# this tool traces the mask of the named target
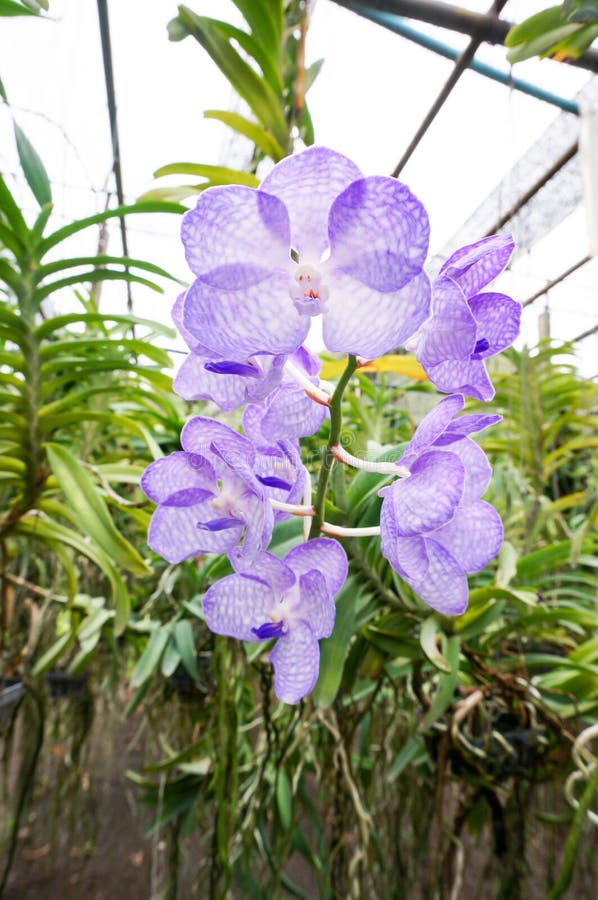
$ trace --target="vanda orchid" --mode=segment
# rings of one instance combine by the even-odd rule
[[[490,481],[491,465],[472,436],[499,421],[498,415],[462,414],[466,395],[486,401],[494,395],[483,360],[511,344],[519,330],[520,306],[507,295],[482,291],[505,267],[513,250],[512,238],[500,234],[460,249],[447,260],[431,288],[424,269],[430,225],[423,206],[406,186],[389,177],[365,177],[349,159],[329,149],[314,147],[278,163],[257,189],[231,185],[206,190],[183,219],[182,238],[195,281],[176,302],[172,318],[191,351],[176,376],[174,387],[185,399],[211,401],[226,412],[245,406],[242,418],[243,435],[205,416],[194,416],[180,435],[183,449],[151,463],[142,480],[142,488],[157,505],[149,528],[149,546],[173,564],[204,553],[227,554],[235,572],[210,585],[202,601],[206,623],[214,632],[244,641],[264,641],[271,647],[275,692],[282,702],[297,703],[314,689],[319,672],[319,641],[333,634],[337,597],[352,563],[361,563],[358,538],[381,536],[380,552],[408,586],[427,604],[444,615],[460,615],[467,606],[467,575],[484,567],[499,552],[503,526],[496,511],[482,497]],[[431,382],[448,395],[421,421],[397,462],[368,462],[351,455],[341,442],[343,395],[361,364],[415,340],[420,360]],[[377,525],[342,524],[347,509],[346,469],[340,469],[341,501],[330,495],[330,475],[335,464],[378,473],[378,488],[370,492],[374,511],[383,497]],[[325,348],[347,355],[346,368],[335,385],[319,382],[320,362],[304,345],[313,317],[320,317]],[[303,518],[303,536],[282,560],[268,550],[276,522],[291,516]],[[325,435],[315,485],[302,462],[299,439],[321,432]],[[334,522],[325,521],[326,510],[332,510]]]

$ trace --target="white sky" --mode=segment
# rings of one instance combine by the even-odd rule
[[[110,139],[96,0],[50,0],[51,21],[0,19],[0,74],[19,121],[46,163],[53,185],[57,224],[104,208],[106,183],[112,187]],[[236,107],[238,103],[227,83],[195,40],[169,43],[165,24],[177,11],[172,0],[111,0],[110,15],[125,195],[131,201],[154,184],[151,173],[159,166],[176,160],[223,164],[242,151],[222,124],[202,119],[203,109]],[[352,157],[367,174],[391,172],[451,70],[453,64],[325,0],[317,0],[308,37],[308,63],[323,56],[326,64],[308,97],[318,141]],[[440,249],[557,116],[559,110],[467,71],[400,176],[427,206],[432,226],[431,253]],[[520,261],[505,282],[517,298],[523,300],[587,252],[582,209]],[[570,338],[595,324],[598,275],[595,261],[550,294],[554,336]],[[179,218],[154,216],[127,220],[131,255],[151,260],[183,278],[189,277],[178,236]],[[588,79],[588,72],[549,61],[531,61],[517,66],[514,74],[571,99]],[[136,313],[165,320],[177,290],[167,285],[165,296],[134,288]],[[7,111],[0,108],[0,170],[14,172],[17,166]],[[502,17],[518,21],[547,5],[547,0],[509,0]],[[228,0],[190,0],[189,5],[200,14],[232,18]],[[581,344],[583,370],[590,376],[598,371],[598,340],[591,338]],[[410,22],[460,50],[468,42],[466,37]],[[504,48],[482,47],[476,57],[507,70]],[[525,313],[526,339],[534,343],[536,320],[544,301],[538,301]],[[124,306],[124,288],[113,288],[105,297],[111,308]],[[461,0],[460,5],[484,12],[490,0]],[[33,211],[34,201],[20,184],[17,188],[25,209]],[[120,252],[118,230],[112,229],[110,250]],[[93,253],[98,234],[91,228],[86,249]]]

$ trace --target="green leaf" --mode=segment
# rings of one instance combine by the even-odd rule
[[[26,243],[29,234],[29,230],[17,204],[2,177],[0,175],[0,216],[3,215],[9,223],[18,238]]]
[[[107,221],[112,218],[119,218],[138,213],[166,213],[181,214],[186,212],[186,208],[180,204],[153,201],[149,202],[141,202],[126,206],[122,206],[112,210],[108,210],[73,222],[52,233],[38,245],[39,258],[43,257],[49,250],[67,238],[89,227]],[[0,208],[2,208],[2,196],[0,192]]]
[[[526,43],[516,47],[507,53],[507,59],[512,64],[526,60],[535,56],[544,54],[551,50],[559,43],[572,35],[578,30],[579,26],[572,24],[566,24],[556,29],[549,31]]]
[[[151,272],[169,280],[176,281],[180,284],[185,284],[165,270],[155,264],[142,260],[121,256],[97,255],[91,256],[63,259],[38,267],[35,273],[35,279],[37,283],[49,275],[67,269],[90,265],[95,268],[108,265],[118,265],[128,268],[136,268]],[[101,320],[102,316],[97,318]]]
[[[587,2],[582,4],[579,8],[573,11],[568,17],[569,21],[582,24],[590,24],[598,20],[598,2]]]
[[[394,782],[404,770],[407,766],[411,764],[420,753],[425,750],[423,738],[420,734],[415,734],[408,739],[401,749],[398,755],[396,756],[389,769],[387,779],[390,782]]]
[[[278,771],[276,785],[276,793],[278,809],[282,826],[285,833],[289,830],[292,822],[292,812],[293,802],[291,782],[285,768],[281,767]]]
[[[230,42],[209,19],[198,16],[185,6],[179,6],[179,19],[192,35],[205,49],[236,91],[247,103],[263,126],[270,131],[281,146],[288,146],[289,139],[287,127],[281,104],[281,100],[270,84],[257,74],[232,46]]]
[[[284,6],[282,0],[232,0],[243,16],[256,40],[274,57],[279,57],[281,52],[284,24]]]
[[[178,162],[162,166],[153,173],[155,177],[180,174],[185,175],[194,175],[206,178],[216,184],[239,184],[254,187],[259,186],[259,180],[253,173],[245,172],[224,167],[185,162]]]
[[[148,641],[145,649],[138,661],[133,671],[131,678],[131,686],[134,688],[139,688],[147,682],[157,668],[170,636],[169,626],[158,626],[152,633]]]
[[[446,655],[450,668],[450,672],[439,677],[439,684],[431,705],[421,722],[419,729],[423,732],[427,731],[448,708],[452,704],[459,677],[459,666],[460,636],[452,635],[446,641]]]
[[[0,17],[31,16],[37,15],[38,13],[31,9],[14,0],[0,0]]]
[[[161,671],[165,678],[170,678],[177,668],[181,660],[181,657],[172,640],[170,639],[162,656]]]
[[[32,192],[40,207],[52,203],[52,197],[50,183],[46,170],[37,152],[19,125],[14,120],[13,124],[19,160],[26,180]]]
[[[351,638],[354,632],[355,624],[356,607],[359,591],[354,578],[350,576],[336,599],[336,619],[334,631],[330,637],[320,642],[320,667],[319,676],[313,694],[314,701],[319,708],[326,708],[335,700],[342,678],[344,664]]]
[[[177,622],[174,628],[174,642],[183,664],[190,677],[196,681],[199,680],[199,674],[197,669],[195,640],[191,623],[188,619],[184,619]]]
[[[220,121],[227,125],[238,133],[246,137],[259,149],[276,162],[280,161],[286,155],[284,150],[278,142],[261,126],[234,112],[215,110],[206,110],[203,117]]]
[[[440,626],[440,620],[437,615],[433,614],[426,618],[422,624],[420,632],[420,644],[426,656],[435,667],[441,671],[447,673],[451,673],[451,666],[440,651],[438,644],[444,636]]]
[[[99,493],[91,476],[80,464],[76,457],[67,448],[57,444],[47,443],[46,450],[51,468],[62,490],[75,513],[80,527],[117,565],[136,575],[142,576],[152,573],[139,554],[117,529],[111,518],[107,507]]]
[[[35,664],[31,673],[35,676],[41,675],[50,669],[69,647],[74,643],[75,637],[74,632],[68,632],[60,637]]]
[[[512,27],[505,38],[505,46],[510,47],[514,47],[521,43],[528,42],[550,31],[558,28],[564,24],[564,19],[562,13],[562,7],[558,5],[543,10],[527,18],[523,22]]]

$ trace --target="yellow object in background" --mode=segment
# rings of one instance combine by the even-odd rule
[[[389,372],[406,376],[419,381],[426,381],[427,377],[423,369],[414,357],[396,354],[389,354],[359,367],[358,372]],[[326,380],[334,379],[342,374],[346,364],[345,358],[338,360],[324,360],[322,366],[321,377]]]

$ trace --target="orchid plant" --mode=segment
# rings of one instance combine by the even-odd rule
[[[424,206],[405,185],[389,177],[365,177],[347,157],[326,148],[313,147],[279,162],[257,189],[235,184],[207,189],[183,218],[182,239],[195,280],[175,304],[172,318],[190,350],[175,379],[174,388],[183,398],[211,400],[225,412],[244,406],[243,435],[213,419],[197,415],[187,423],[181,435],[182,449],[150,464],[141,482],[145,493],[158,504],[149,529],[149,546],[173,564],[203,553],[227,554],[234,571],[208,589],[203,602],[205,621],[214,632],[247,641],[277,641],[271,653],[277,697],[286,703],[297,703],[315,687],[319,669],[319,640],[331,636],[335,618],[334,598],[346,579],[348,568],[343,539],[380,534],[381,551],[400,577],[431,607],[444,615],[460,615],[467,607],[467,575],[483,568],[500,550],[503,533],[499,513],[482,498],[491,477],[490,463],[471,435],[500,421],[498,415],[461,415],[465,396],[489,401],[494,393],[483,361],[510,345],[519,333],[520,305],[506,295],[483,290],[506,267],[514,247],[511,237],[498,234],[456,251],[444,265],[433,284],[424,270],[430,227]],[[422,420],[397,462],[374,462],[354,457],[341,443],[342,397],[358,367],[408,342],[416,347],[416,354],[432,384],[448,395]],[[379,524],[355,529],[325,520],[330,474],[335,464],[372,471],[386,476]],[[347,355],[347,364],[334,389],[319,381],[319,362],[305,345],[313,319],[320,319],[326,349]],[[275,523],[290,516],[304,517],[303,541],[281,560],[267,552]],[[317,432],[327,416],[330,421],[315,490],[301,458],[299,440]]]

